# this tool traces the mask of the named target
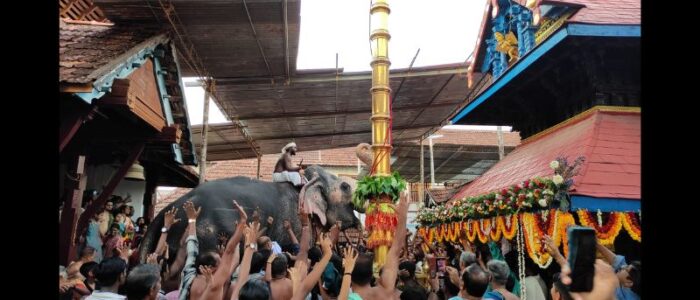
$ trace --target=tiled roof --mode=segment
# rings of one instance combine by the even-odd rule
[[[440,138],[434,139],[433,144],[440,144],[465,145],[474,146],[498,146],[498,136],[496,131],[488,131],[466,130],[444,129],[444,128],[437,131],[434,135],[443,135]],[[520,136],[518,132],[509,132],[503,131],[504,147],[516,147],[520,142]]]
[[[641,143],[641,131],[640,112],[618,112],[606,111],[593,108],[593,109],[565,122],[555,129],[525,141],[512,152],[481,176],[462,189],[452,199],[478,195],[500,189],[537,176],[550,176],[554,174],[548,164],[558,156],[568,157],[570,161],[581,155],[585,156],[586,160],[578,176],[574,178],[571,194],[599,197],[637,199],[641,199]]]
[[[149,39],[158,35],[162,30],[156,28],[132,25],[101,25],[71,24],[61,19],[59,27],[59,81],[70,83],[89,83],[100,77],[104,73],[100,69]],[[106,72],[111,70],[103,70]]]
[[[567,22],[597,24],[641,24],[641,0],[616,0],[612,1],[608,0],[566,0],[564,1],[555,1],[561,3],[570,3],[584,6],[575,14]]]

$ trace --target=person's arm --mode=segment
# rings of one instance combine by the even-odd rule
[[[388,292],[393,293],[395,286],[397,275],[399,255],[399,251],[401,250],[404,239],[402,238],[406,233],[406,226],[408,206],[410,195],[406,192],[402,192],[400,201],[396,210],[397,216],[397,229],[395,233],[395,237],[402,237],[400,238],[395,238],[392,243],[391,247],[388,252],[386,262],[384,266],[384,271],[380,279],[382,280],[384,289]]]
[[[309,223],[309,217],[303,212],[299,214],[300,220],[302,227],[302,231],[300,245],[300,250],[296,257],[296,261],[302,261],[306,262],[308,256],[308,252],[310,245],[311,235],[311,231]]]
[[[196,220],[202,208],[195,209],[194,204],[190,201],[188,201],[183,204],[188,220],[187,235],[188,235],[186,244],[187,255],[181,278],[180,289],[180,300],[187,300],[189,293],[189,286],[185,286],[185,282],[191,282],[192,277],[196,276],[196,268],[194,267],[196,258],[198,256],[199,246],[198,240],[196,234]]]
[[[218,287],[213,283],[213,273],[210,266],[200,266],[199,269],[200,273],[204,276],[205,280],[205,286],[204,290],[202,294],[198,300],[212,300],[217,299],[216,294],[219,292],[217,291]],[[222,299],[219,296],[218,299]]]
[[[546,235],[543,236],[543,241],[545,245],[545,250],[552,256],[555,261],[556,262],[560,265],[568,264],[565,257],[558,250],[550,236]]]
[[[284,228],[286,232],[291,240],[293,245],[299,245],[299,242],[294,233],[290,223],[289,220],[284,220],[283,225]]]
[[[334,249],[337,253],[338,247],[338,239],[340,234],[340,230],[342,227],[342,221],[338,221],[330,228],[329,232],[329,236]]]
[[[155,253],[158,255],[163,255],[169,230],[173,227],[172,226],[180,221],[180,219],[174,219],[177,212],[177,208],[173,207],[171,210],[167,211],[164,215],[164,226],[166,229],[166,231],[161,233],[160,237],[157,244]]]
[[[276,257],[276,255],[275,253],[271,253],[268,258],[266,264],[265,274],[264,279],[266,282],[271,282],[272,280],[272,272],[271,267],[272,263]]]
[[[259,237],[265,235],[269,228],[272,228],[273,222],[274,224],[274,219],[272,216],[268,216],[266,224],[267,225],[263,227],[258,231],[257,236]]]
[[[244,234],[245,236],[245,248],[243,258],[239,270],[239,276],[233,289],[231,300],[237,300],[239,295],[240,290],[244,284],[248,281],[250,270],[252,257],[253,253],[257,250],[255,246],[251,247],[251,244],[255,244],[257,238],[256,234],[260,226],[259,222],[253,222],[246,230]]]
[[[300,293],[294,296],[293,299],[301,300],[307,294],[313,289],[314,285],[318,282],[328,263],[332,255],[331,241],[328,237],[324,237],[321,242],[321,247],[323,252],[323,256],[319,262],[315,264],[311,272],[303,279],[300,290]]]
[[[235,254],[243,234],[243,229],[247,221],[247,215],[241,206],[234,200],[233,203],[234,208],[238,209],[239,217],[238,224],[232,238],[228,242],[224,251],[219,265],[223,267],[217,269],[212,278],[212,284],[215,286],[222,286],[226,281],[230,279],[231,275],[235,269],[233,263]]]
[[[176,254],[175,259],[172,264],[168,267],[169,269],[169,279],[174,278],[180,274],[184,267],[185,262],[187,257],[187,245],[186,243],[188,235],[183,233],[179,242],[179,246]],[[166,254],[169,250],[166,246]]]
[[[358,256],[358,252],[352,248],[347,247],[349,248],[345,248],[343,260],[344,274],[343,273],[341,288],[338,296],[338,300],[346,300],[348,299],[351,282],[351,275],[354,269],[355,263]]]
[[[602,255],[605,259],[605,261],[612,265],[616,270],[615,266],[616,262],[616,254],[609,249],[599,243],[596,243],[596,247],[597,249]]]

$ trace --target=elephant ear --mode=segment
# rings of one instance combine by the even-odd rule
[[[318,216],[321,222],[325,227],[326,221],[326,216],[327,204],[325,199],[323,195],[321,181],[318,180],[318,177],[315,177],[305,185],[300,193],[300,210],[305,213],[310,214],[314,214]]]

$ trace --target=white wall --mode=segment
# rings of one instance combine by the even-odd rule
[[[139,217],[143,216],[144,211],[143,204],[143,199],[145,192],[146,181],[136,181],[122,180],[112,194],[121,196],[122,198],[126,198],[127,194],[130,194],[132,201],[130,205],[134,207],[134,221]],[[107,185],[112,176],[116,171],[115,167],[109,164],[104,164],[96,166],[92,165],[87,167],[87,185],[86,189],[94,189],[101,191],[103,187]]]

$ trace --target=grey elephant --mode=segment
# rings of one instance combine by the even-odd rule
[[[341,221],[343,229],[360,226],[360,222],[353,213],[351,184],[317,166],[310,166],[304,171],[309,183],[300,191],[289,183],[275,183],[256,180],[241,176],[216,180],[202,184],[166,207],[155,217],[144,236],[139,252],[140,261],[145,261],[147,255],[154,251],[164,223],[164,213],[174,207],[178,208],[177,218],[183,221],[175,224],[169,230],[167,241],[172,261],[180,246],[180,240],[187,226],[185,213],[182,207],[186,201],[192,201],[196,207],[201,207],[202,211],[197,220],[197,235],[200,247],[200,253],[216,250],[218,243],[218,235],[222,233],[231,236],[239,216],[233,205],[233,199],[243,208],[250,219],[255,209],[259,208],[261,224],[265,226],[265,220],[271,215],[274,219],[274,224],[267,230],[266,235],[283,246],[291,244],[291,240],[283,227],[283,220],[289,220],[296,236],[300,240],[301,226],[298,216],[298,204],[301,196],[314,216],[315,223],[327,230],[337,221]]]

